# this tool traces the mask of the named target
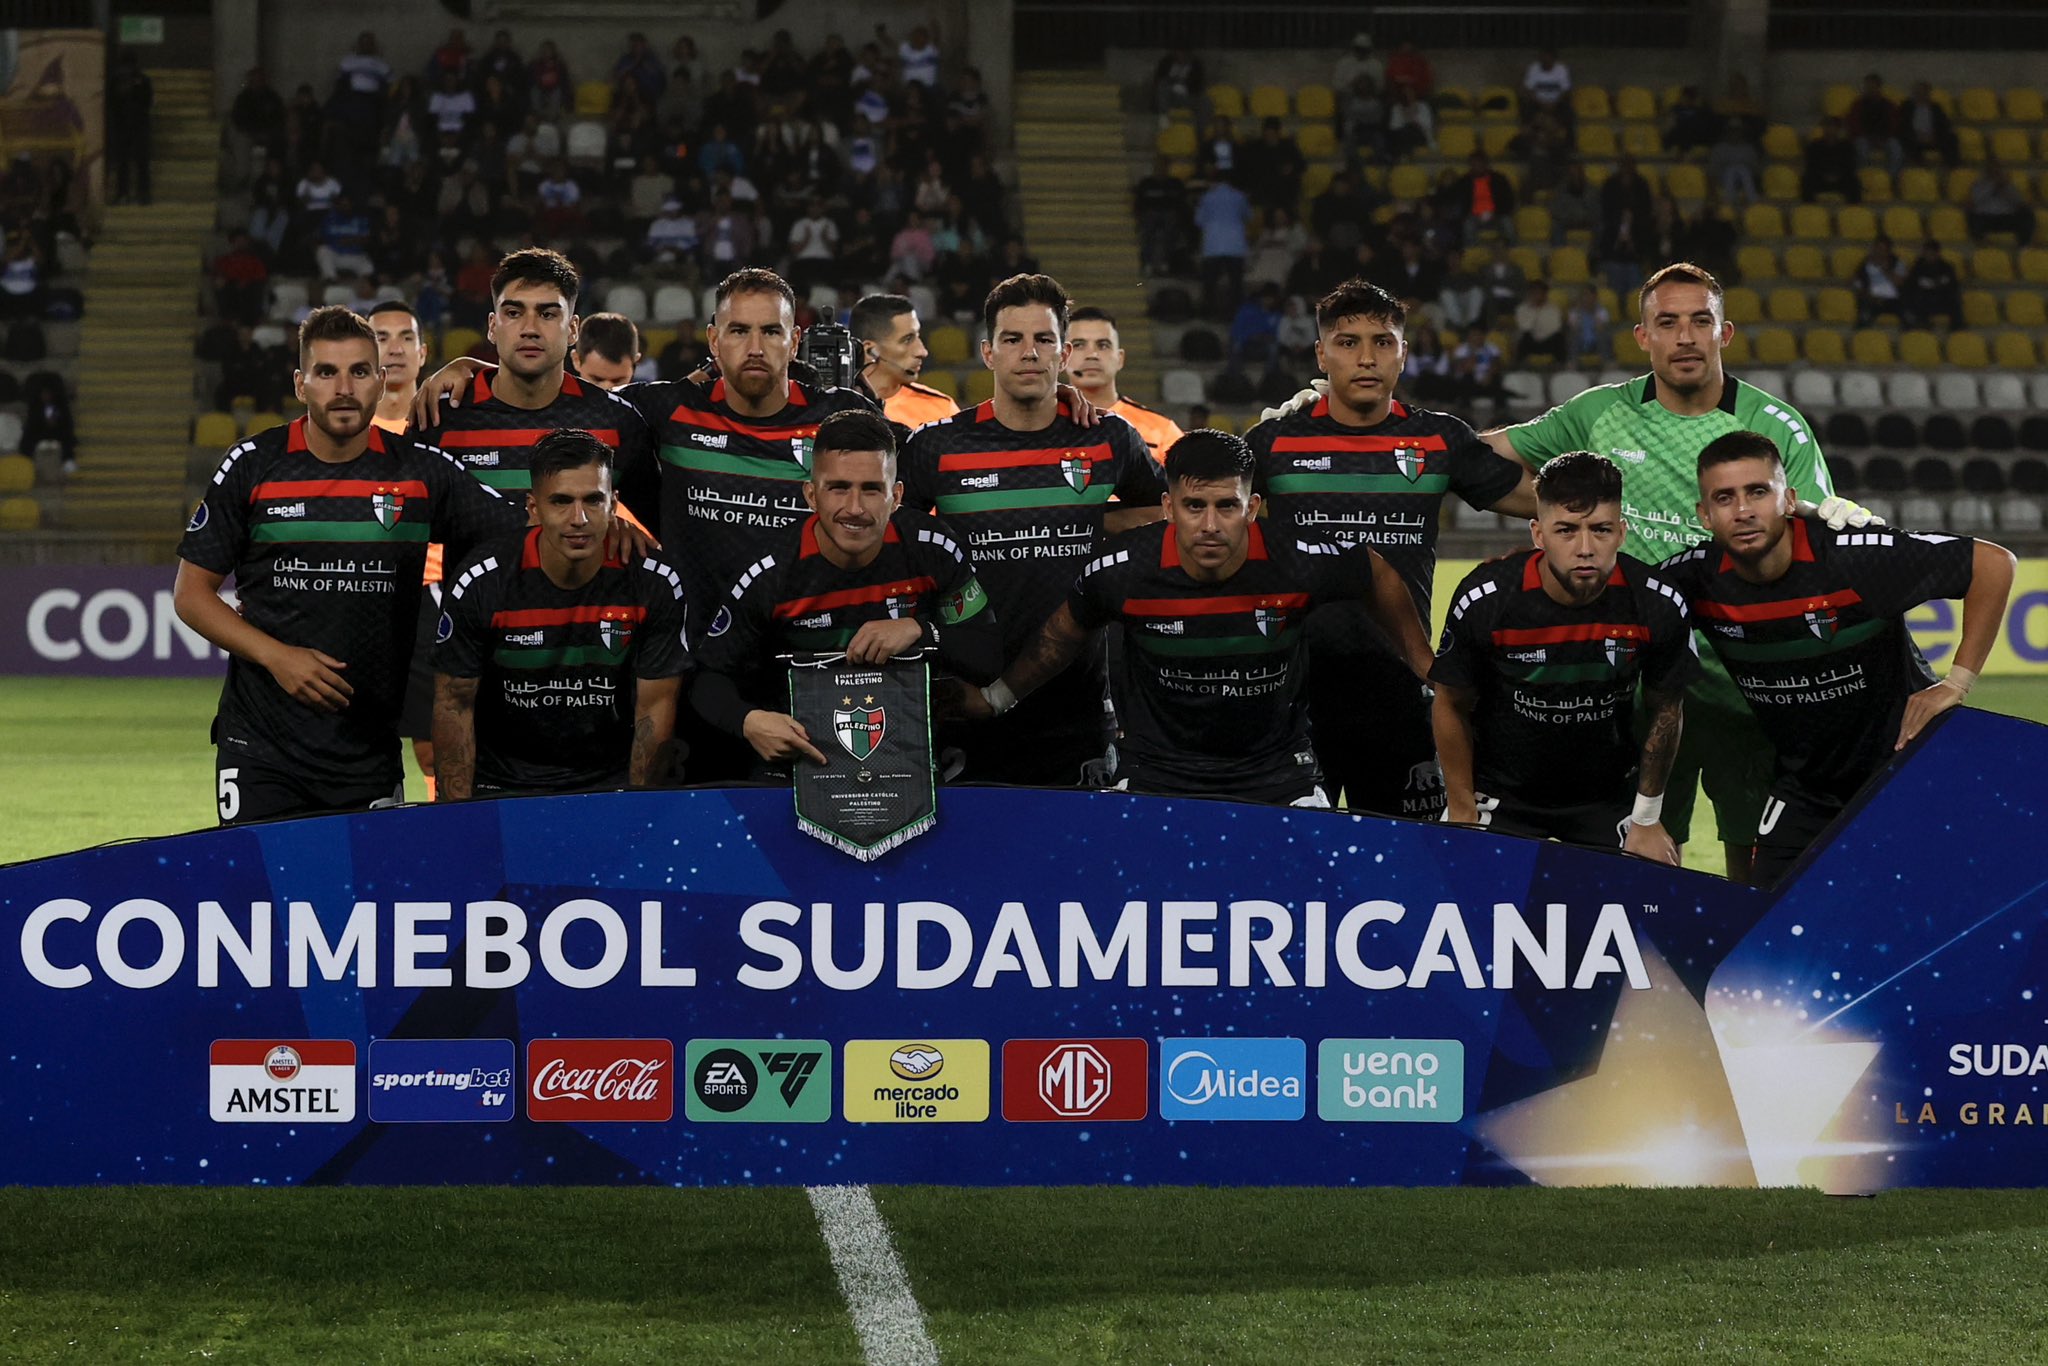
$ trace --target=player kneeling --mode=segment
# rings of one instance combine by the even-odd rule
[[[1681,597],[1640,560],[1619,552],[1625,533],[1621,470],[1599,454],[1578,450],[1552,459],[1536,479],[1537,516],[1531,522],[1533,549],[1481,564],[1460,582],[1430,677],[1437,688],[1432,720],[1448,798],[1445,819],[1514,834],[1626,850],[1676,865],[1679,853],[1659,821],[1665,785],[1681,734],[1683,692],[1699,669]],[[1640,748],[1633,727],[1634,698],[1640,682],[1651,716]]]

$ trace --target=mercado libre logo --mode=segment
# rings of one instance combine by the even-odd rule
[[[823,1123],[831,1119],[833,1082],[832,1049],[827,1041],[798,1039],[696,1039],[686,1045],[684,1072],[689,1080],[685,1098],[686,1117],[695,1123]]]
[[[844,1045],[844,1118],[851,1122],[900,1123],[980,1123],[989,1117],[991,1105],[990,1049],[986,1039],[900,1039],[850,1040]]]

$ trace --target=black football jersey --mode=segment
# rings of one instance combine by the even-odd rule
[[[477,374],[461,406],[442,405],[438,427],[419,434],[421,439],[438,446],[483,483],[509,495],[516,503],[531,487],[530,463],[533,447],[552,431],[570,428],[587,430],[613,448],[615,484],[622,469],[644,465],[653,452],[652,436],[638,409],[618,396],[570,375],[565,375],[559,397],[541,409],[516,408],[495,396],[489,383],[491,371]]]
[[[1306,711],[1299,698],[1306,625],[1318,607],[1368,597],[1374,572],[1369,547],[1284,539],[1278,529],[1252,524],[1246,563],[1226,581],[1211,584],[1193,579],[1182,565],[1174,528],[1165,522],[1145,525],[1113,538],[1072,584],[1067,603],[1079,623],[1091,629],[1115,623],[1124,628],[1112,688],[1123,733],[1118,750],[1153,778],[1153,790],[1227,796],[1272,789],[1316,775]]]
[[[1459,585],[1442,636],[1431,680],[1477,694],[1473,715],[1475,788],[1517,806],[1541,809],[1629,802],[1640,750],[1632,728],[1637,685],[1662,693],[1687,685],[1699,670],[1684,599],[1642,562],[1623,553],[1599,598],[1585,605],[1560,604],[1543,589],[1544,554],[1534,548],[1477,566]]]
[[[434,659],[436,673],[479,680],[474,716],[477,782],[526,791],[572,790],[622,782],[628,767],[635,710],[635,681],[679,677],[690,664],[684,637],[683,587],[677,570],[658,556],[644,556],[628,562],[608,558],[590,582],[574,589],[557,586],[541,565],[538,527],[483,547],[447,580]]]
[[[1793,553],[1789,572],[1771,584],[1750,583],[1736,572],[1733,559],[1711,542],[1678,554],[1656,571],[1688,599],[1695,619],[1778,751],[1774,792],[1785,798],[1840,806],[1891,756],[1908,696],[1936,681],[1902,621],[1904,613],[1929,600],[1965,596],[1973,575],[1974,542],[1970,538],[1891,529],[1833,532],[1816,519],[1794,517],[1788,527]]]
[[[323,462],[307,449],[304,417],[239,443],[228,451],[180,543],[179,557],[201,568],[233,576],[243,617],[284,644],[315,648],[348,665],[341,674],[354,691],[347,707],[337,714],[320,711],[291,699],[261,666],[231,658],[220,706],[219,727],[258,757],[313,777],[350,781],[380,780],[397,769],[397,716],[411,658],[428,541],[443,541],[458,554],[525,525],[526,510],[478,483],[440,451],[373,427],[364,453],[343,464]]]

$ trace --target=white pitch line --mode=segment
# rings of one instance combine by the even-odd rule
[[[939,1357],[887,1227],[866,1185],[809,1186],[806,1192],[818,1220],[868,1366],[938,1366]]]

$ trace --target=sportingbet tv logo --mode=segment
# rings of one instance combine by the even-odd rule
[[[673,1115],[674,1044],[667,1039],[549,1039],[531,1041],[528,1046],[528,1119],[547,1122],[667,1122]]]
[[[823,1123],[831,1118],[833,1083],[832,1050],[827,1041],[778,1039],[697,1039],[687,1043],[684,1072],[690,1081],[685,1096],[686,1117],[694,1122]]]

